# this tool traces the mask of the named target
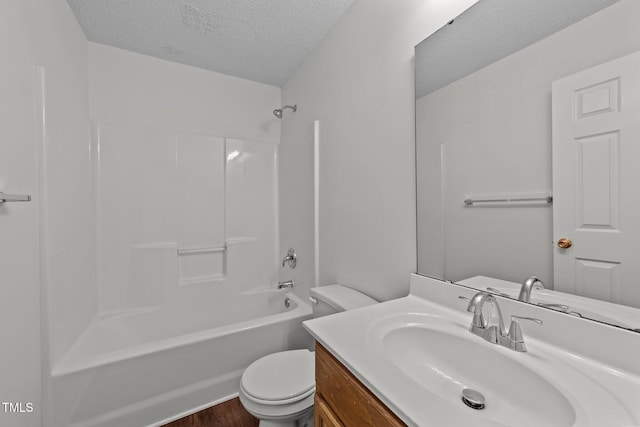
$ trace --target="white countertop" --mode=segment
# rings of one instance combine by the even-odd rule
[[[429,323],[430,319],[445,319],[458,336],[476,340],[478,346],[488,346],[502,357],[510,357],[542,376],[569,400],[575,412],[575,420],[571,425],[578,427],[627,426],[640,425],[640,380],[637,375],[595,361],[584,355],[568,352],[533,337],[527,338],[527,329],[524,330],[529,352],[520,353],[491,344],[468,332],[472,314],[466,312],[466,303],[453,301],[453,306],[460,305],[460,309],[453,309],[430,301],[422,296],[413,295],[363,308],[305,321],[305,328],[398,416],[410,426],[504,426],[533,425],[517,419],[505,423],[492,418],[491,411],[475,411],[465,406],[460,400],[448,398],[441,393],[428,390],[425,385],[396,366],[381,349],[381,330],[391,324],[413,326],[415,321]],[[474,291],[461,288],[453,290],[455,294],[470,296]],[[547,317],[561,315],[557,313],[543,313]],[[532,411],[545,410],[533,407]],[[474,355],[469,354],[471,362]]]

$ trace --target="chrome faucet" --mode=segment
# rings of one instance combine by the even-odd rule
[[[532,289],[544,289],[544,286],[542,282],[538,277],[534,276],[529,276],[524,282],[521,288],[518,298],[521,301],[530,302],[531,293]]]
[[[292,280],[290,280],[288,281],[279,282],[278,285],[278,289],[289,288],[293,288],[294,286],[294,281]]]
[[[493,295],[483,292],[479,292],[470,300],[467,309],[468,312],[473,313],[473,317],[471,325],[469,329],[471,333],[475,334],[492,343],[499,344],[499,337],[506,335],[502,314],[497,301]],[[497,316],[497,325],[490,325],[491,315],[489,321],[485,320],[483,313],[483,307],[488,301],[495,309]],[[467,299],[463,297],[461,299]]]
[[[502,313],[498,302],[494,296],[485,292],[479,292],[470,299],[462,296],[458,297],[469,302],[467,311],[473,313],[473,317],[469,331],[474,334],[493,344],[497,344],[515,351],[522,352],[527,351],[520,325],[516,319],[532,321],[540,325],[544,322],[535,318],[518,316],[512,315],[509,330],[505,329]],[[484,306],[488,301],[494,309],[497,316],[497,324],[491,324],[491,315],[489,321],[485,320],[482,311]]]

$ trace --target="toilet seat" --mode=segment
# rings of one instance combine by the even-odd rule
[[[302,350],[294,350],[270,354],[252,363],[245,371],[242,376],[240,386],[247,398],[262,405],[284,405],[302,400],[312,395],[315,391],[315,366],[314,353],[304,349]]]

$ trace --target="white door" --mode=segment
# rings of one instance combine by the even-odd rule
[[[640,306],[640,51],[553,82],[552,91],[553,117],[553,183],[554,205],[553,213],[554,257],[554,285],[556,290],[628,305]]]
[[[40,398],[40,316],[38,246],[38,218],[37,201],[25,202],[9,202],[0,204],[0,332],[2,337],[0,343],[0,426],[36,426],[40,424],[41,403]],[[36,194],[36,140],[37,136],[36,115],[36,96],[32,36],[24,26],[30,10],[23,2],[2,2],[0,9],[0,66],[0,191],[11,194]]]

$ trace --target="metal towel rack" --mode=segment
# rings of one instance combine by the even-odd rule
[[[31,201],[31,196],[29,195],[23,195],[7,194],[3,192],[0,192],[0,204],[2,204],[6,202],[26,202]]]
[[[469,206],[478,203],[520,203],[543,202],[549,204],[553,203],[553,197],[550,195],[518,195],[516,196],[505,195],[501,196],[473,197],[469,197],[464,200],[465,205]]]
[[[180,255],[198,254],[207,253],[211,253],[224,252],[228,249],[226,243],[224,246],[218,247],[205,247],[183,248],[178,248],[176,252]]]

